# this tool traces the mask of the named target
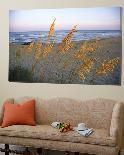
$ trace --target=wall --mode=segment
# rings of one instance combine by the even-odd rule
[[[0,56],[0,86],[0,100],[2,101],[8,97],[15,97],[27,95],[35,96],[39,96],[45,98],[50,98],[58,96],[64,96],[76,98],[83,99],[98,97],[103,97],[115,99],[120,100],[124,100],[124,86],[99,86],[77,85],[67,85],[45,84],[34,84],[16,83],[12,83],[8,82],[8,66],[9,54],[8,33],[9,30],[8,27],[9,22],[8,17],[8,10],[11,9],[21,9],[42,8],[48,8],[69,7],[83,7],[104,6],[123,6],[124,8],[124,0],[103,0],[105,1],[99,0],[88,0],[84,2],[83,0],[70,0],[72,1],[63,0],[60,4],[59,0],[44,0],[46,1],[40,0],[13,0],[9,1],[5,0],[0,2]]]
[[[61,0],[63,1],[57,0],[4,0],[0,2],[0,56],[0,100],[1,102],[5,99],[9,97],[29,96],[37,96],[45,98],[51,98],[61,96],[75,98],[83,100],[86,99],[98,97],[102,97],[124,101],[124,85],[121,86],[99,86],[77,85],[68,85],[46,84],[34,84],[16,83],[12,83],[8,82],[8,71],[9,49],[9,43],[8,45],[9,38],[8,34],[9,30],[8,28],[9,24],[8,16],[9,18],[8,10],[11,9],[22,9],[43,8],[51,8],[72,7],[86,7],[107,6],[120,6],[124,7],[124,0],[86,0],[88,1],[80,0]],[[123,75],[122,82],[124,84],[124,77]],[[123,21],[123,31],[124,29],[124,19]],[[124,54],[124,47],[123,49],[123,56]],[[124,67],[124,62],[123,65]]]

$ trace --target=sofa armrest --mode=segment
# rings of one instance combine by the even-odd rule
[[[1,104],[0,105],[0,126],[1,126],[3,118],[3,103]],[[6,102],[11,102],[13,104],[14,103],[14,99],[12,98],[10,98],[6,100],[5,99],[4,104]]]
[[[123,108],[123,103],[119,102],[118,103],[114,103],[116,104],[114,105],[112,115],[110,129],[110,136],[116,139],[117,145],[120,146],[121,146],[122,133],[122,129],[123,117],[123,112],[124,106]]]

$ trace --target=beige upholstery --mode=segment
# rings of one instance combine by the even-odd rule
[[[94,99],[86,101],[79,101],[71,99],[65,98],[58,98],[54,99],[46,100],[35,98],[36,102],[36,118],[37,126],[16,125],[4,128],[0,128],[0,142],[2,143],[8,140],[8,143],[17,144],[36,147],[40,146],[40,147],[52,149],[62,150],[76,152],[89,153],[101,155],[116,155],[120,149],[121,143],[121,137],[122,131],[121,133],[122,124],[121,120],[123,112],[122,111],[122,104],[112,100],[104,99]],[[66,122],[71,122],[72,126],[77,126],[77,124],[81,122],[85,122],[87,126],[93,128],[93,133],[89,137],[85,137],[81,136],[77,133],[75,131],[71,131],[67,133],[60,133],[57,129],[51,128],[50,124],[55,121]],[[14,103],[21,103],[27,100],[31,99],[31,97],[25,97],[18,99],[14,100]],[[5,139],[3,141],[1,137],[5,137]],[[102,154],[105,153],[107,154]]]
[[[27,146],[32,147],[39,148],[41,148],[39,147],[53,150],[68,151],[75,152],[86,153],[86,152],[90,154],[103,155],[117,155],[118,151],[118,147],[112,147],[96,145],[87,144],[77,143],[68,142],[56,141],[46,140],[36,139],[24,138],[16,137],[0,136],[0,142],[8,144]]]
[[[48,125],[53,122],[55,121],[66,122],[71,122],[72,125],[77,126],[78,123],[80,122],[84,122],[88,125],[87,126],[94,128],[101,128],[109,130],[107,131],[109,132],[111,120],[111,116],[112,114],[113,108],[115,101],[103,99],[97,99],[86,101],[80,102],[82,101],[78,101],[71,99],[65,98],[61,98],[46,100],[44,100],[36,98],[37,103],[36,108],[36,118],[37,124],[44,124]],[[29,97],[25,97],[14,101],[16,102],[14,103],[21,103],[24,101],[29,100]]]
[[[116,103],[113,109],[112,117],[111,121],[110,132],[110,136],[112,137],[116,137],[114,138],[118,140],[118,142],[117,142],[120,147],[121,147],[122,135],[123,127],[122,129],[123,123],[123,116],[124,110],[123,112],[124,107],[123,109],[123,104],[121,103]]]
[[[96,144],[108,146],[116,146],[116,139],[109,136],[106,132],[106,130],[102,129],[94,129],[95,132],[90,136],[86,138],[81,136],[76,132],[75,131],[71,131],[66,133],[60,133],[59,130],[54,128],[49,125],[38,125],[35,127],[23,125],[15,125],[8,127],[4,128],[0,128],[0,136],[2,136],[19,137],[33,138],[40,139],[48,140],[59,141],[64,141],[76,143],[91,144]]]

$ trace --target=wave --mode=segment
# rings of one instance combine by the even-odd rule
[[[121,36],[121,31],[113,30],[108,31],[102,30],[103,31],[90,30],[88,31],[80,30],[75,33],[74,34],[72,40],[73,41],[78,41],[89,40],[99,38],[104,38],[117,37]],[[40,32],[10,32],[9,37],[9,41],[10,43],[14,42],[19,43],[24,43],[26,42],[37,41],[40,37],[44,43],[47,41],[48,33],[47,31],[41,31],[43,32],[38,33]],[[63,39],[68,33],[70,31],[64,30],[62,31],[55,31],[55,32],[54,36],[51,37],[51,41],[53,42],[60,43]]]

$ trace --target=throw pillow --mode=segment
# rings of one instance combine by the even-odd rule
[[[2,125],[1,127],[6,127],[12,125],[35,125],[35,100],[29,100],[31,101],[27,101],[21,104],[11,104],[10,102],[6,102],[4,105],[4,113]]]
[[[3,115],[3,106],[4,105],[0,104],[0,127],[2,125]],[[12,105],[14,103],[14,99],[10,98],[8,99],[3,103],[10,102]]]

